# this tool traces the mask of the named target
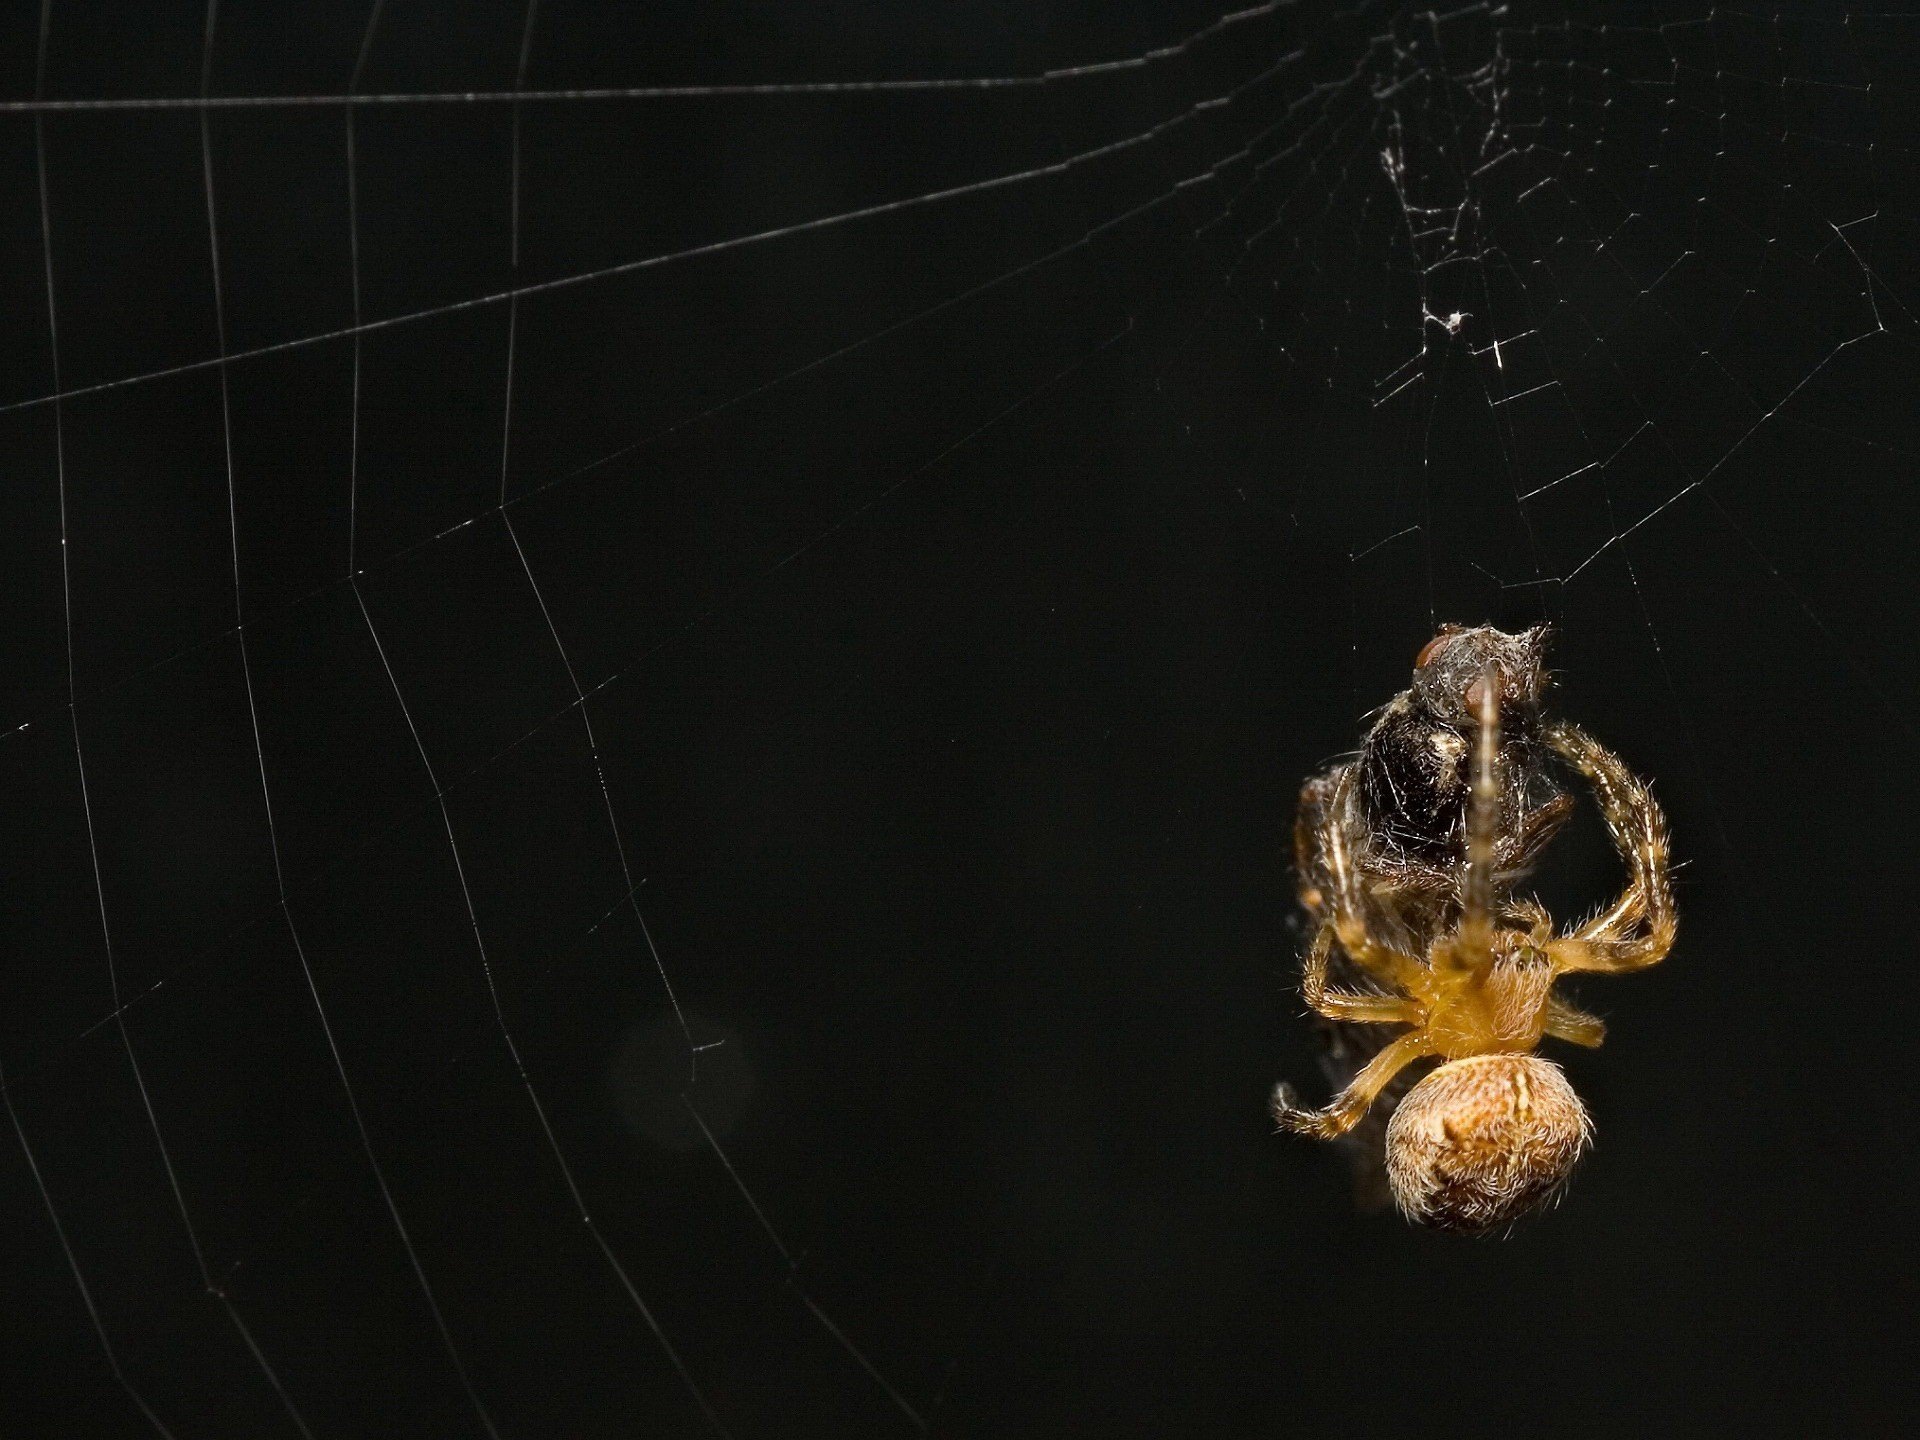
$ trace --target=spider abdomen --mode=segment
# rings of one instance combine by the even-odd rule
[[[1590,1141],[1592,1127],[1584,1106],[1558,1066],[1532,1055],[1489,1054],[1451,1061],[1436,1068],[1408,1093],[1394,1113],[1386,1135],[1386,1167],[1398,1208],[1410,1219],[1435,1229],[1481,1235],[1514,1221],[1562,1188]]]

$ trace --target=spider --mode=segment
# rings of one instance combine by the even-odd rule
[[[1309,780],[1302,791],[1294,839],[1302,905],[1315,929],[1325,922],[1328,879],[1322,838],[1329,824],[1339,824],[1350,838],[1348,852],[1371,908],[1366,919],[1379,937],[1421,956],[1434,934],[1450,922],[1463,849],[1474,716],[1466,693],[1488,663],[1500,670],[1502,799],[1499,885],[1509,886],[1521,879],[1574,810],[1574,800],[1555,783],[1541,732],[1548,631],[1542,626],[1518,634],[1448,625],[1421,650],[1410,687],[1379,710],[1356,756]],[[1366,1116],[1339,1141],[1353,1165],[1356,1205],[1374,1212],[1393,1203],[1385,1167],[1385,1131],[1393,1110],[1415,1076],[1408,1073],[1389,1083]],[[1333,1089],[1342,1089],[1391,1036],[1387,1026],[1321,1020],[1322,1063]],[[1329,969],[1335,983],[1367,985],[1367,976],[1336,950]]]
[[[1305,959],[1303,993],[1311,1009],[1341,1026],[1400,1026],[1323,1110],[1305,1110],[1282,1084],[1272,1104],[1282,1128],[1328,1140],[1350,1132],[1410,1063],[1434,1056],[1443,1062],[1405,1093],[1386,1124],[1383,1161],[1393,1197],[1408,1218],[1441,1229],[1480,1235],[1516,1219],[1561,1188],[1592,1138],[1590,1118],[1560,1068],[1534,1054],[1546,1035],[1588,1047],[1602,1043],[1604,1024],[1553,993],[1560,975],[1578,972],[1623,973],[1656,964],[1670,951],[1675,932],[1664,816],[1643,782],[1606,749],[1572,724],[1539,718],[1541,635],[1448,629],[1421,653],[1414,687],[1387,708],[1358,759],[1308,784],[1302,813],[1303,899],[1320,924]],[[1563,936],[1537,901],[1512,898],[1510,888],[1572,808],[1563,795],[1529,810],[1524,798],[1543,768],[1527,752],[1536,744],[1577,771],[1591,787],[1631,880],[1615,903]],[[1375,771],[1425,774],[1432,795],[1389,787],[1387,818],[1412,821],[1380,844],[1354,821],[1367,819],[1370,748]],[[1453,790],[1465,791],[1464,833],[1457,861],[1446,854],[1440,822]],[[1509,775],[1502,737],[1503,711],[1519,720],[1519,767]],[[1362,988],[1334,989],[1328,983],[1337,948]],[[1453,751],[1462,718],[1472,728],[1471,766]],[[1418,758],[1423,738],[1432,759]]]

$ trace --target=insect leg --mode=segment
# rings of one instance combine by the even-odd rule
[[[1502,847],[1499,869],[1503,875],[1519,875],[1531,869],[1548,845],[1574,813],[1577,807],[1572,795],[1560,794],[1523,816],[1511,845]]]

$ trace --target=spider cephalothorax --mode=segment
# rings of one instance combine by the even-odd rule
[[[1443,1062],[1401,1098],[1384,1135],[1385,1173],[1403,1213],[1439,1228],[1482,1234],[1516,1218],[1563,1185],[1591,1135],[1586,1113],[1559,1068],[1533,1054],[1545,1036],[1598,1046],[1605,1027],[1554,993],[1559,976],[1582,971],[1624,972],[1657,963],[1671,946],[1675,929],[1664,817],[1643,783],[1579,728],[1540,714],[1539,633],[1447,630],[1422,652],[1413,689],[1389,706],[1367,741],[1385,770],[1414,763],[1398,749],[1460,733],[1459,705],[1469,706],[1457,846],[1448,848],[1435,828],[1431,855],[1409,854],[1403,837],[1372,828],[1378,812],[1355,791],[1364,784],[1369,752],[1308,784],[1298,833],[1303,901],[1319,925],[1306,958],[1303,992],[1311,1008],[1334,1023],[1337,1036],[1364,1035],[1348,1052],[1371,1055],[1330,1105],[1318,1111],[1301,1108],[1285,1085],[1275,1091],[1274,1112],[1284,1128],[1328,1139],[1350,1132],[1410,1063],[1434,1057]],[[1571,807],[1569,796],[1529,807],[1527,791],[1551,754],[1586,779],[1631,876],[1628,888],[1610,908],[1561,935],[1542,906],[1511,895],[1511,886]],[[1502,734],[1509,715],[1523,731],[1517,752]],[[1413,728],[1381,732],[1397,713]],[[1336,962],[1348,988],[1328,986]],[[1507,754],[1517,753],[1523,770],[1508,770]]]

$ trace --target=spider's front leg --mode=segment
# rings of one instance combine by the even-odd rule
[[[1647,788],[1618,758],[1577,727],[1563,722],[1550,727],[1545,738],[1552,748],[1582,773],[1592,785],[1610,834],[1630,873],[1629,886],[1612,906],[1570,936],[1548,943],[1558,971],[1626,972],[1657,964],[1670,951],[1678,925],[1669,878],[1669,852],[1665,815]]]
[[[1495,869],[1500,827],[1500,735],[1497,674],[1490,665],[1467,692],[1477,712],[1474,758],[1467,816],[1464,870],[1459,883],[1461,913],[1457,929],[1457,942],[1443,951],[1455,966],[1484,973],[1493,962]]]
[[[1300,1106],[1292,1089],[1283,1083],[1275,1088],[1272,1103],[1274,1116],[1283,1129],[1323,1139],[1339,1137],[1358,1123],[1387,1084],[1410,1062],[1435,1052],[1423,1029],[1402,1035],[1382,1049],[1329,1105],[1317,1111]]]
[[[1418,960],[1374,939],[1368,928],[1366,900],[1347,843],[1347,837],[1341,821],[1346,788],[1352,783],[1351,770],[1342,775],[1332,803],[1325,807],[1318,839],[1328,872],[1327,921],[1348,958],[1375,977],[1400,991],[1417,991],[1423,982],[1426,967]]]
[[[1325,911],[1326,899],[1322,886],[1320,858],[1325,852],[1325,832],[1331,822],[1332,801],[1340,794],[1341,782],[1350,766],[1342,766],[1332,774],[1313,776],[1302,786],[1293,835],[1295,867],[1299,888],[1299,902],[1309,914],[1317,918]]]

